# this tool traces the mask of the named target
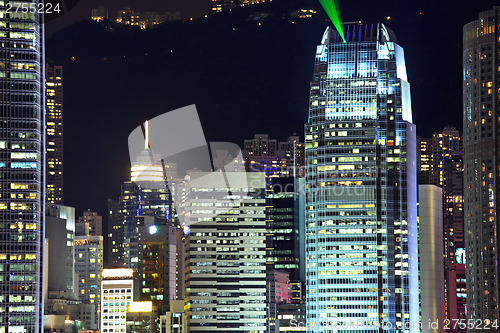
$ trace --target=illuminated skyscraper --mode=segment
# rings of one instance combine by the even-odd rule
[[[264,184],[264,174],[237,172],[214,172],[210,173],[192,172],[187,177],[187,214],[190,232],[186,237],[185,295],[187,320],[190,332],[223,332],[264,333],[266,329],[266,226]]]
[[[170,191],[167,185],[166,171],[170,165],[164,164],[159,154],[154,154],[149,145],[149,125],[146,121],[144,148],[136,158],[131,167],[131,181],[124,182],[122,189],[122,194],[118,202],[108,201],[109,212],[109,222],[111,229],[108,235],[109,250],[108,255],[109,264],[116,267],[123,266],[136,269],[140,253],[139,243],[140,235],[137,228],[141,225],[135,217],[140,216],[153,216],[162,220],[164,224],[174,223],[173,205]]]
[[[447,318],[451,320],[456,319],[466,319],[464,304],[465,300],[464,291],[459,288],[451,288],[451,284],[456,284],[455,277],[463,273],[463,265],[456,263],[456,251],[463,251],[464,247],[463,191],[462,138],[458,130],[451,126],[445,126],[442,131],[433,133],[432,138],[424,139],[418,138],[418,183],[442,187],[442,199],[444,238],[444,251],[445,259],[444,264],[446,288],[446,302],[445,306]],[[451,317],[452,312],[460,317]]]
[[[498,51],[500,45],[498,27],[500,16],[500,6],[478,14],[478,19],[465,25],[463,29],[463,127],[464,143],[464,213],[467,280],[467,315],[471,320],[499,320],[500,302],[498,260],[500,255],[498,233],[499,222],[500,178],[500,113],[498,76],[500,63]],[[477,330],[467,330],[472,333]]]
[[[0,185],[1,189],[0,208],[0,226],[1,230],[0,255],[0,287],[1,292],[0,332],[24,332],[33,333],[42,331],[43,303],[42,295],[43,285],[42,281],[44,228],[44,215],[43,208],[45,189],[43,174],[45,160],[44,143],[45,139],[44,92],[43,18],[41,14],[16,12],[6,14],[7,6],[10,2],[0,2],[1,45],[0,62],[3,64],[0,69],[0,152]],[[38,1],[19,1],[22,6],[35,5],[38,9]]]
[[[411,103],[403,50],[398,44],[393,32],[382,24],[374,26],[344,26],[347,40],[345,44],[334,28],[326,28],[321,44],[317,48],[313,79],[311,84],[309,118],[305,128],[306,160],[306,251],[307,316],[308,332],[336,332],[336,324],[356,325],[350,329],[354,332],[381,332],[375,322],[394,327],[407,327],[409,332],[421,332],[416,326],[409,324],[419,322],[417,221],[416,210],[416,129],[412,121]]]
[[[46,65],[45,75],[46,95],[46,164],[47,168],[46,173],[46,202],[51,203],[62,204],[63,200],[63,70],[62,66],[54,66]]]

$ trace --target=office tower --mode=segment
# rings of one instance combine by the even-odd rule
[[[124,219],[122,213],[122,209],[121,200],[116,200],[108,199],[108,228],[109,230],[107,240],[106,250],[104,259],[107,267],[113,267],[115,268],[122,267],[124,262],[123,254],[124,224]],[[122,193],[121,197],[123,197]]]
[[[140,251],[139,246],[140,235],[137,229],[140,225],[135,217],[142,216],[151,216],[159,219],[163,225],[173,224],[177,223],[172,196],[177,193],[169,191],[176,188],[170,184],[175,182],[176,172],[176,165],[171,163],[164,163],[159,154],[155,154],[149,147],[149,123],[145,122],[145,133],[144,148],[132,163],[131,170],[131,180],[123,183],[120,198],[116,201],[108,199],[108,219],[109,229],[108,238],[107,263],[113,267],[127,267],[137,269]]]
[[[53,66],[46,64],[45,73],[46,103],[45,101],[46,109],[46,168],[46,203],[63,204],[63,70],[62,66]]]
[[[104,333],[115,332],[126,332],[126,328],[127,322],[126,313],[130,303],[133,302],[133,278],[134,270],[127,268],[117,268],[115,269],[106,269],[102,271],[101,291],[102,299],[101,304],[100,327],[100,331]]]
[[[317,47],[313,78],[311,84],[309,118],[305,127],[306,177],[306,250],[307,318],[308,332],[320,332],[326,327],[356,322],[356,330],[364,332],[380,332],[376,323],[394,327],[406,327],[411,332],[418,332],[417,327],[409,327],[419,322],[416,178],[416,130],[412,120],[409,84],[407,80],[403,49],[397,43],[394,33],[382,24],[369,26],[344,26],[346,44],[332,26],[326,29],[321,44]]]
[[[0,167],[2,195],[0,199],[0,218],[2,230],[2,241],[0,245],[0,283],[2,306],[6,311],[0,313],[0,332],[38,332],[42,330],[43,301],[42,297],[43,285],[42,269],[43,263],[45,181],[43,176],[45,165],[45,112],[43,34],[43,16],[38,13],[24,13],[18,12],[4,15],[0,19],[2,26],[2,51],[0,61],[5,64],[0,70],[0,83],[2,97],[0,101]],[[0,4],[6,12],[7,1]]]
[[[48,289],[46,292],[46,297],[50,291],[68,293],[66,294],[78,292],[76,289],[74,255],[75,250],[74,246],[75,228],[75,209],[71,207],[59,205],[49,204],[46,208],[45,228],[46,234],[46,245],[48,248],[48,272],[46,272]]]
[[[88,224],[88,235],[93,236],[103,236],[102,233],[102,216],[100,216],[95,212],[90,211],[90,209],[83,213],[83,216],[80,216],[78,220],[78,224]]]
[[[138,247],[140,250],[138,254],[139,260],[136,267],[138,273],[134,277],[136,284],[137,292],[134,298],[141,301],[152,301],[158,316],[168,312],[171,300],[176,300],[183,299],[184,291],[183,292],[184,280],[183,232],[179,225],[170,224],[166,224],[164,220],[150,216],[140,216],[135,218],[138,222],[138,233],[140,236]]]
[[[131,181],[124,182],[121,196],[118,203],[109,200],[110,210],[110,221],[111,230],[110,234],[111,256],[114,264],[122,264],[130,268],[137,268],[139,251],[138,242],[140,236],[137,229],[138,225],[135,216],[153,216],[164,220],[163,224],[175,223],[174,211],[171,193],[168,186],[166,171],[167,167],[163,162],[159,154],[154,154],[149,147],[149,131],[148,122],[146,122],[146,135],[144,148],[136,158],[131,167]]]
[[[264,175],[256,173],[232,172],[216,172],[210,173],[192,172],[187,175],[187,223],[190,227],[190,232],[186,237],[186,264],[185,297],[189,332],[264,332],[266,328],[266,285],[265,236],[266,230],[265,211]]]
[[[97,321],[99,308],[99,304],[101,304],[101,288],[100,290],[103,268],[103,236],[76,236],[74,241],[75,247],[75,271],[78,276],[78,287],[77,294],[79,299],[82,303],[94,305],[95,317],[96,321],[91,325],[90,329],[97,329],[98,325]]]
[[[497,81],[498,66],[497,51],[500,44],[496,27],[500,14],[500,7],[495,7],[491,10],[479,13],[478,19],[465,25],[463,29],[463,94],[464,176],[464,200],[465,239],[467,278],[467,315],[469,319],[494,321],[499,319],[499,274],[497,266],[499,246],[497,235],[499,208],[498,204],[500,189],[499,177],[500,153],[498,148],[500,139],[498,132],[500,121],[499,106],[497,100],[499,85]]]
[[[420,258],[420,278],[421,300],[421,317],[423,323],[435,322],[444,323],[445,317],[445,292],[443,246],[443,213],[442,204],[443,198],[442,189],[434,185],[418,185],[418,206]],[[422,331],[424,333],[437,331],[426,325],[422,324]],[[436,332],[444,332],[442,328]]]
[[[299,232],[300,228],[299,221],[299,204],[298,197],[299,193],[295,191],[294,178],[276,178],[274,182],[272,191],[268,191],[266,195],[267,202],[266,213],[266,227],[267,231],[266,242],[267,255],[266,262],[268,267],[272,270],[279,270],[288,272],[290,280],[297,281],[301,280],[300,273],[300,253]]]

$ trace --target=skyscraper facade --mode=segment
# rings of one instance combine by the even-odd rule
[[[442,202],[444,237],[444,258],[446,303],[445,304],[446,315],[448,319],[466,319],[465,310],[463,306],[464,292],[458,288],[451,288],[452,284],[458,284],[453,279],[458,275],[463,274],[463,264],[456,264],[456,253],[464,250],[463,188],[463,161],[462,136],[458,130],[451,126],[445,126],[443,130],[432,134],[432,138],[417,138],[418,168],[417,174],[418,184],[435,185],[441,187],[443,198]],[[452,312],[460,317],[451,317]],[[452,304],[457,307],[451,310]]]
[[[47,64],[45,71],[46,99],[46,165],[46,201],[49,203],[63,204],[63,70],[62,66],[52,66]]]
[[[5,15],[7,2],[2,2],[0,25],[1,46],[0,61],[3,65],[0,69],[0,85],[1,89],[0,110],[0,185],[1,189],[0,208],[0,227],[1,232],[0,253],[0,285],[1,293],[0,332],[42,332],[43,299],[42,294],[43,243],[44,239],[43,221],[44,217],[43,208],[45,188],[43,176],[44,162],[44,139],[45,131],[44,100],[43,19],[42,14],[16,12]],[[33,4],[33,2],[21,1],[22,6]]]
[[[307,322],[308,332],[336,332],[339,325],[347,325],[358,332],[380,332],[379,327],[392,328],[397,332],[418,332],[419,312],[418,283],[418,258],[416,206],[416,129],[412,119],[409,84],[407,79],[403,49],[398,44],[393,32],[382,24],[372,26],[344,26],[346,43],[332,27],[326,29],[321,43],[317,48],[313,79],[311,83],[309,118],[305,128],[306,190],[306,248]]]
[[[463,112],[464,154],[464,207],[467,283],[467,314],[470,319],[499,320],[499,275],[497,263],[499,259],[498,221],[499,211],[498,201],[500,197],[499,167],[500,163],[500,121],[498,93],[499,88],[498,77],[500,62],[498,58],[499,39],[498,24],[500,17],[500,7],[495,7],[491,10],[479,13],[478,19],[465,25],[463,29]]]
[[[171,193],[168,185],[166,172],[168,168],[163,162],[159,154],[154,154],[150,148],[148,139],[149,135],[148,122],[145,122],[146,135],[144,148],[136,158],[131,167],[131,181],[124,182],[122,189],[122,194],[117,202],[112,200],[108,200],[110,232],[108,234],[108,250],[107,259],[110,265],[117,267],[122,266],[137,269],[140,252],[139,243],[140,235],[138,231],[139,225],[136,216],[153,216],[164,220],[163,224],[174,223],[175,219],[173,212],[174,211]]]
[[[225,332],[264,333],[266,329],[266,227],[264,181],[264,174],[237,172],[215,172],[209,173],[193,172],[188,175],[187,188],[187,213],[190,232],[186,237],[185,295],[187,319],[190,332]]]

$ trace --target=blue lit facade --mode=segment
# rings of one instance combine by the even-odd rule
[[[0,332],[19,332],[34,333],[43,331],[43,287],[44,283],[43,268],[45,182],[44,178],[45,144],[44,82],[43,21],[43,14],[30,12],[15,11],[16,5],[22,8],[32,6],[39,8],[40,1],[22,1],[16,2],[0,1],[0,35],[1,39],[0,68],[0,242]],[[8,5],[13,5],[13,10],[7,15]]]
[[[381,24],[377,26],[344,26],[347,43],[343,43],[335,28],[327,27],[321,43],[317,48],[313,79],[311,83],[309,117],[305,128],[306,188],[306,258],[307,322],[308,332],[380,332],[379,326],[392,327],[391,332],[420,332],[415,324],[419,321],[417,222],[416,217],[416,129],[412,121],[409,84],[407,80],[403,49],[397,43],[393,32]]]

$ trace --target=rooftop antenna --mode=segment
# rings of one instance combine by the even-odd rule
[[[342,23],[340,11],[339,0],[319,0],[320,3],[330,19],[342,39],[345,44],[347,42],[346,41],[342,27]]]

